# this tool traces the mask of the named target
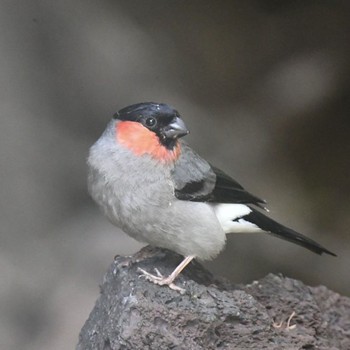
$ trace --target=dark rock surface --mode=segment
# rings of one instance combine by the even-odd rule
[[[245,286],[235,286],[227,282],[216,279],[198,263],[191,263],[175,282],[187,291],[183,295],[166,287],[157,286],[139,277],[138,266],[150,272],[156,267],[165,275],[170,273],[183,257],[165,250],[147,247],[131,257],[116,257],[105,276],[97,302],[80,333],[77,350],[162,349],[300,349],[350,349],[350,299],[333,292],[324,287],[309,287],[298,281],[278,275],[271,274],[260,280]]]

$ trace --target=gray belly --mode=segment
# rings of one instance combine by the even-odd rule
[[[159,188],[159,182],[128,191],[124,191],[120,183],[116,186],[96,181],[93,181],[94,185],[90,188],[90,192],[95,200],[112,223],[119,227],[126,233],[137,240],[156,246],[169,249],[183,255],[194,255],[200,259],[204,260],[213,258],[222,250],[225,244],[225,234],[212,208],[209,204],[176,200],[173,194],[173,190],[170,185],[165,183],[164,188]]]

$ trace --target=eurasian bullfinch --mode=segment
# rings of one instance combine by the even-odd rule
[[[163,277],[156,268],[157,276],[140,269],[141,273],[149,280],[160,285],[168,285],[173,289],[184,290],[173,283],[178,274],[195,258],[203,260],[211,259],[218,255],[225,245],[226,233],[253,232],[266,232],[306,248],[318,254],[325,253],[335,255],[316,242],[293,230],[280,224],[263,214],[258,208],[264,209],[265,201],[248,192],[237,182],[224,172],[210,164],[189,147],[181,138],[189,133],[177,110],[166,104],[147,102],[129,106],[116,113],[99,140],[91,147],[88,159],[89,174],[88,179],[89,193],[112,223],[137,240],[155,246],[169,249],[184,256],[184,260],[179,265],[169,276]]]

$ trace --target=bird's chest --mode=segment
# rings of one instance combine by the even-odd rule
[[[119,168],[118,171],[114,171],[113,181],[108,182],[102,192],[104,193],[102,200],[114,217],[120,221],[127,222],[132,218],[137,221],[140,219],[141,221],[146,217],[156,216],[164,208],[168,207],[174,199],[174,185],[170,178],[170,172],[165,169],[159,169],[156,167],[148,164],[142,167],[137,167]]]
[[[169,201],[173,200],[174,194],[174,187],[170,180],[164,178],[160,178],[154,179],[145,179],[140,183],[134,183],[127,180],[113,185],[113,191],[115,194],[115,200],[126,210],[142,211],[151,208],[161,208],[169,204]]]

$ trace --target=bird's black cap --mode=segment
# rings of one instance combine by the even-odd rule
[[[135,104],[124,108],[115,113],[113,117],[115,119],[132,121],[136,121],[142,117],[152,116],[155,117],[167,117],[170,119],[176,117],[180,117],[178,111],[172,107],[168,105],[163,103],[147,102]]]

